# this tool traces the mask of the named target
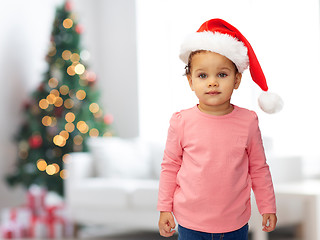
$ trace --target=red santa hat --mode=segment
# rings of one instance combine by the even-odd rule
[[[223,55],[232,61],[236,66],[239,72],[241,73],[249,67],[252,79],[264,92],[260,96],[258,101],[261,109],[268,113],[274,113],[280,111],[283,106],[283,101],[277,94],[269,92],[267,82],[261,67],[252,47],[246,38],[236,28],[225,21],[220,19],[212,19],[202,24],[198,31],[188,36],[182,44],[180,51],[180,59],[187,64],[191,52],[199,50],[205,50],[214,52]]]

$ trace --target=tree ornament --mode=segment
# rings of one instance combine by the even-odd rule
[[[77,24],[75,28],[75,30],[78,34],[82,34],[84,30],[84,29],[83,25],[79,24]]]
[[[69,0],[67,2],[66,0],[65,6],[65,10],[68,12],[72,11],[72,6],[73,8],[72,2]]]
[[[27,101],[24,101],[23,105],[23,109],[26,110],[30,109],[31,105],[30,101],[29,100],[25,100]]]
[[[29,141],[30,148],[35,149],[40,148],[42,145],[43,141],[41,135],[37,134],[35,135],[33,135],[30,137],[28,143]]]
[[[105,124],[110,125],[108,124],[112,124],[114,119],[113,115],[109,114],[107,114],[104,116],[104,120]]]

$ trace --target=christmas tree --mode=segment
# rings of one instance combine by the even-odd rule
[[[24,103],[24,121],[16,137],[18,148],[18,157],[15,171],[7,177],[7,181],[11,186],[20,183],[27,187],[33,184],[37,184],[44,187],[50,191],[54,191],[63,196],[63,179],[68,175],[62,167],[66,156],[69,152],[87,151],[86,139],[90,137],[105,136],[112,136],[111,122],[113,116],[104,114],[98,102],[99,94],[96,84],[96,75],[87,69],[86,61],[88,57],[88,51],[81,49],[80,40],[83,29],[72,12],[71,1],[66,1],[62,6],[57,8],[51,38],[49,50],[46,59],[48,63],[48,71],[44,74],[44,78],[40,85],[32,94],[29,100]]]

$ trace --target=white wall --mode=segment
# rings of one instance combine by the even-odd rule
[[[36,88],[41,79],[42,73],[46,70],[46,65],[44,59],[49,43],[49,39],[51,30],[50,26],[54,16],[54,6],[61,1],[55,0],[48,1],[34,0],[27,1],[19,0],[1,1],[0,16],[0,101],[0,124],[1,128],[0,137],[0,176],[2,179],[9,168],[15,160],[17,149],[13,138],[21,122],[21,111],[23,103],[31,91]],[[1,195],[0,202],[0,208],[19,204],[23,200],[21,188],[12,189],[7,187],[4,181],[0,181],[0,191]]]
[[[74,0],[79,17],[85,28],[83,39],[85,47],[91,52],[91,67],[96,73],[98,77],[98,82],[103,92],[101,96],[101,101],[105,109],[109,112],[114,115],[114,126],[118,136],[127,138],[139,136],[139,126],[137,74],[136,26],[135,0],[96,0],[92,1],[86,0]]]
[[[48,49],[55,9],[63,0],[9,0],[1,1],[0,16],[0,117],[0,178],[2,179],[9,170],[16,158],[17,149],[13,137],[21,123],[21,110],[24,101],[42,80],[42,74],[47,70],[47,64],[44,59]],[[92,70],[96,72],[101,93],[101,102],[106,112],[113,114],[115,127],[119,137],[134,137],[138,135],[138,104],[135,37],[135,1],[127,0],[97,0],[93,1],[85,0],[74,0],[74,11],[78,16],[79,22],[83,24],[85,30],[83,34],[83,44],[91,53],[89,64]],[[15,206],[23,201],[23,192],[21,188],[14,189],[8,188],[3,180],[0,183],[0,209],[7,206]]]
[[[305,159],[305,169],[307,174],[320,174],[320,154],[319,150],[320,116],[318,108],[320,83],[318,79],[320,60],[320,44],[319,0],[240,0],[197,0],[169,0],[155,1],[137,0],[138,54],[138,62],[140,113],[140,127],[141,135],[146,138],[165,139],[169,120],[173,112],[194,106],[198,101],[189,87],[185,75],[183,77],[184,65],[178,57],[181,43],[187,35],[196,31],[204,21],[214,18],[222,18],[236,26],[251,43],[266,76],[270,91],[274,91],[281,95],[285,103],[283,111],[277,114],[269,115],[262,112],[258,107],[257,99],[262,90],[252,80],[248,70],[244,72],[240,87],[231,99],[234,104],[254,110],[258,113],[262,134],[273,139],[275,152],[280,155],[302,155]]]

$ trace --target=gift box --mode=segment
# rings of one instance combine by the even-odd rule
[[[17,208],[8,208],[3,210],[1,218],[2,218],[1,231],[2,238],[6,239],[11,238],[21,238],[28,237],[29,235],[30,223],[30,219],[32,215],[31,210],[28,208],[24,207],[21,207]]]
[[[37,239],[46,239],[48,235],[48,231],[46,218],[45,217],[37,216],[33,216],[32,218],[30,230],[30,237]]]
[[[27,205],[34,215],[38,216],[43,214],[43,212],[45,208],[45,201],[47,194],[47,190],[41,187],[36,185],[32,185],[27,192]]]
[[[33,186],[26,194],[27,201],[25,206],[13,208],[4,209],[1,214],[1,237],[4,239],[29,238],[42,239],[53,239],[72,238],[74,235],[74,229],[73,224],[69,216],[70,216],[62,198],[57,193],[49,192],[37,186]]]

